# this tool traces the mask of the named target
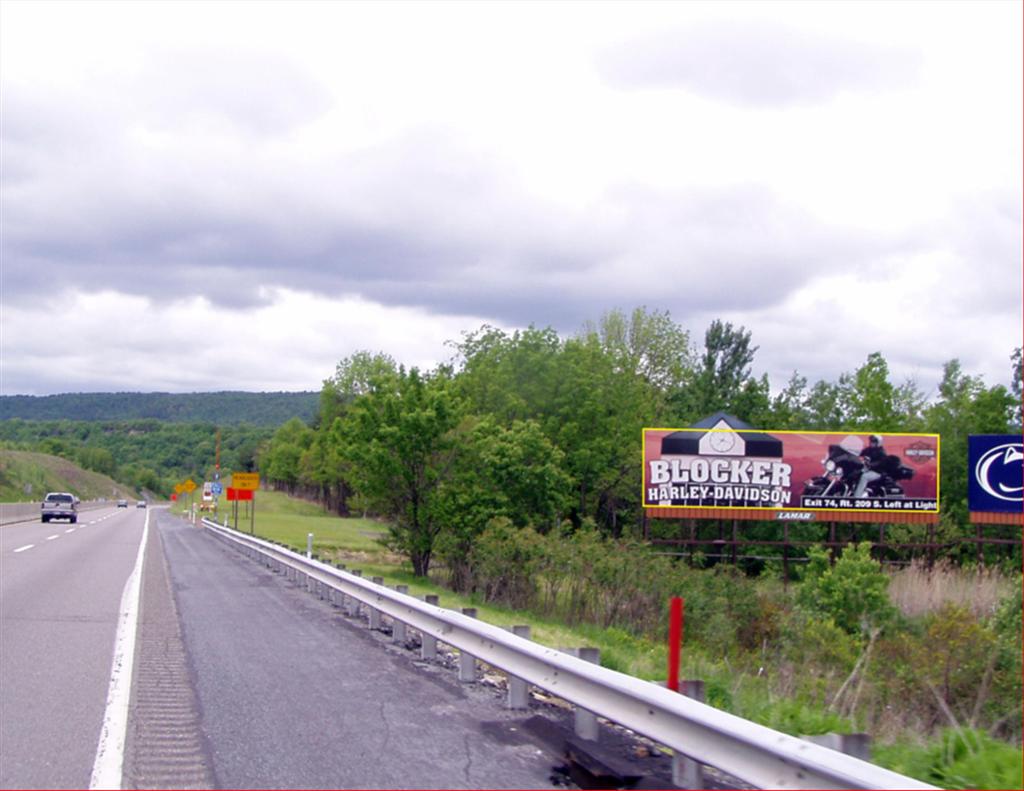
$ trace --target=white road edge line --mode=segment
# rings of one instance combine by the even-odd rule
[[[18,548],[13,550],[14,553],[19,553],[25,551],[34,547],[34,544],[30,544]]]
[[[149,525],[149,512],[147,511],[143,533],[134,569],[126,582],[121,599],[110,680],[105,713],[89,788],[94,789],[120,789],[122,785],[123,766],[139,610],[142,570]]]

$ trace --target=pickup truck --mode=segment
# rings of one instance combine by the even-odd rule
[[[77,523],[77,507],[79,500],[74,494],[63,492],[49,492],[41,503],[41,522],[46,523],[54,519],[66,519],[71,523]]]

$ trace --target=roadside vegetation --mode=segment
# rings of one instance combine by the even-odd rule
[[[264,482],[275,489],[316,500],[333,513],[381,519],[384,547],[404,562],[404,574],[423,585],[439,585],[453,595],[583,631],[603,648],[606,665],[643,677],[663,673],[664,608],[670,595],[687,599],[687,673],[706,680],[710,703],[792,733],[862,729],[897,752],[879,753],[890,762],[946,740],[929,779],[948,786],[961,782],[937,774],[1002,744],[1017,761],[995,784],[1020,787],[1021,671],[1020,526],[1005,528],[1012,544],[978,551],[965,541],[976,533],[967,518],[966,449],[968,434],[1020,431],[1021,351],[1010,354],[1013,387],[989,386],[950,359],[936,393],[925,395],[912,380],[895,384],[880,352],[835,380],[810,383],[796,372],[774,396],[767,377],[753,374],[756,347],[748,330],[715,320],[699,346],[666,314],[639,309],[628,315],[614,311],[569,339],[539,328],[508,333],[486,326],[454,343],[452,361],[431,371],[407,370],[382,353],[362,352],[344,359],[322,390],[318,416],[309,424],[294,419],[281,426],[256,460]],[[764,428],[942,434],[941,520],[933,535],[943,544],[928,559],[939,564],[924,568],[911,550],[887,550],[887,561],[910,566],[907,572],[885,572],[867,543],[833,553],[813,547],[789,553],[789,578],[771,547],[754,563],[714,565],[698,553],[684,558],[656,553],[644,535],[681,529],[679,524],[643,525],[638,439],[644,427],[685,426],[719,410]],[[887,533],[909,544],[930,539],[927,525],[893,525]],[[751,522],[742,529],[765,540],[781,540],[781,524]],[[805,541],[823,541],[825,527],[812,523],[791,528]],[[715,539],[719,524],[694,524],[698,538]],[[995,781],[971,775],[978,787]]]
[[[175,484],[191,477],[200,482],[204,479],[216,456],[218,430],[220,434],[221,463],[224,469],[253,470],[258,447],[272,436],[273,429],[265,426],[229,425],[219,429],[216,425],[200,423],[173,423],[155,419],[106,421],[64,420],[44,421],[13,418],[0,421],[0,450],[27,451],[59,457],[88,470],[113,479],[123,486],[136,491],[149,491],[162,498],[170,495]],[[8,496],[0,489],[0,497]]]
[[[412,595],[438,594],[446,608],[477,607],[481,619],[502,626],[530,624],[534,641],[557,648],[591,646],[601,648],[602,665],[647,680],[663,680],[667,673],[666,620],[668,595],[682,595],[687,603],[682,677],[704,679],[709,704],[794,735],[864,731],[872,734],[875,762],[945,788],[1021,788],[1022,759],[1019,741],[1021,686],[1021,582],[1019,574],[942,564],[928,572],[921,564],[888,572],[870,557],[867,545],[849,546],[833,565],[824,551],[813,551],[801,579],[786,585],[772,572],[751,579],[726,566],[710,570],[676,567],[640,546],[609,542],[594,532],[570,542],[568,551],[547,563],[536,563],[539,536],[496,523],[485,542],[491,547],[480,556],[487,582],[471,593],[453,592],[443,571],[427,577],[414,574],[410,562],[387,548],[388,525],[377,520],[325,515],[318,505],[263,491],[257,493],[256,533],[305,551],[307,533],[314,533],[314,552],[327,561],[361,569],[365,577],[382,576],[388,585],[406,584]],[[248,531],[243,511],[238,527]]]
[[[103,474],[88,470],[69,460],[48,454],[4,449],[0,448],[0,502],[30,502],[39,501],[50,491],[69,491],[84,500],[127,498],[138,497],[138,490],[118,482]]]

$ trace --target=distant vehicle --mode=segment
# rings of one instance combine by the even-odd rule
[[[71,523],[77,523],[77,507],[79,500],[75,495],[65,492],[49,492],[41,504],[41,522],[47,523],[55,519],[66,519]]]
[[[117,507],[120,508],[127,508],[128,504],[126,499],[119,499],[117,503]]]
[[[143,500],[138,500],[136,504],[137,509],[138,508],[146,508],[147,506],[146,502]]]

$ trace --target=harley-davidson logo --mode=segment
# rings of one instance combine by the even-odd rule
[[[937,454],[936,448],[928,443],[922,442],[915,442],[907,447],[904,453],[905,457],[912,462],[918,464],[924,464],[934,459]]]

